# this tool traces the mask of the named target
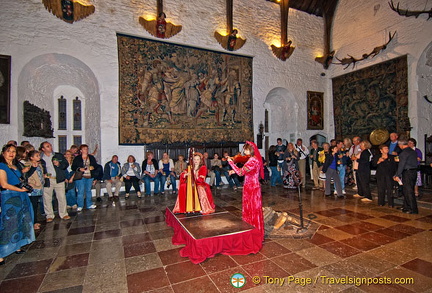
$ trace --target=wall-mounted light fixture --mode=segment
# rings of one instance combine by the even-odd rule
[[[288,40],[288,24],[289,4],[289,0],[280,0],[275,2],[280,4],[281,18],[281,46],[279,47],[273,44],[271,46],[274,55],[282,61],[286,61],[292,54],[295,48],[292,44],[292,40]]]

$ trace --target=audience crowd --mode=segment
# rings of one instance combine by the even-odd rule
[[[102,166],[96,161],[97,146],[93,153],[89,153],[89,147],[84,144],[80,146],[73,145],[64,154],[53,151],[52,144],[46,141],[41,143],[37,151],[28,141],[24,141],[18,146],[16,141],[10,141],[3,147],[0,160],[1,213],[21,214],[21,218],[14,227],[4,222],[8,219],[1,217],[2,235],[0,250],[0,265],[4,264],[4,257],[12,253],[23,253],[22,246],[34,241],[34,230],[41,229],[37,216],[39,210],[49,224],[55,218],[53,194],[57,200],[56,211],[62,220],[69,221],[68,209],[75,209],[78,213],[85,209],[93,209],[97,208],[92,199],[92,186],[96,191],[96,201],[102,201],[101,194],[102,182],[105,186],[110,201],[118,200],[121,187],[125,185],[125,199],[129,198],[132,186],[138,197],[165,194],[167,188],[173,194],[177,194],[177,182],[181,172],[187,168],[188,163],[183,155],[179,155],[175,162],[166,151],[158,161],[152,151],[148,151],[142,164],[137,163],[134,155],[130,155],[122,166],[117,155],[113,155],[111,159]],[[370,142],[357,137],[331,141],[320,146],[316,140],[312,140],[308,148],[299,137],[295,143],[284,143],[281,138],[267,150],[268,162],[264,161],[265,177],[261,184],[270,183],[271,188],[278,185],[294,189],[305,187],[306,181],[306,170],[309,169],[314,190],[322,190],[326,196],[345,197],[347,185],[358,192],[352,196],[368,203],[373,201],[370,187],[371,169],[375,171],[378,195],[378,205],[394,207],[395,193],[403,194],[404,200],[401,210],[406,213],[418,213],[416,198],[419,196],[418,187],[422,184],[418,166],[422,160],[422,152],[417,148],[415,138],[403,139],[393,132],[388,142],[372,152]],[[242,178],[230,171],[231,167],[226,160],[232,155],[225,151],[221,157],[215,152],[211,157],[205,151],[203,159],[208,171],[209,182],[212,188],[219,189],[224,185],[222,177],[234,191],[241,187]],[[20,229],[20,239],[15,239],[11,232]],[[10,205],[13,201],[21,204]],[[144,182],[144,191],[140,189]]]

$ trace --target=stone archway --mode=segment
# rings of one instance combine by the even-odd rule
[[[100,143],[100,96],[98,82],[92,70],[84,63],[80,60],[70,55],[52,53],[38,56],[29,61],[23,68],[18,78],[18,113],[22,113],[23,109],[23,102],[26,100],[33,104],[50,112],[54,129],[56,126],[54,122],[55,99],[54,95],[58,87],[65,86],[74,87],[82,93],[86,104],[85,110],[83,114],[86,118],[85,136],[86,140],[85,143],[93,146]],[[23,119],[19,119],[18,124],[18,131],[21,136],[24,128]],[[44,138],[35,138],[31,140],[35,143],[45,140]]]
[[[269,130],[268,134],[270,144],[275,144],[278,137],[280,137],[289,141],[296,141],[298,130],[298,112],[299,106],[293,94],[285,88],[278,87],[273,89],[268,93],[264,103],[264,108],[268,110],[269,124]]]

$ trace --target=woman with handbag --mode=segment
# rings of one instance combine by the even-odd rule
[[[14,252],[18,254],[25,252],[20,248],[34,241],[35,237],[33,226],[33,210],[27,193],[30,189],[24,188],[25,184],[21,184],[21,172],[17,169],[16,151],[16,147],[11,144],[3,146],[0,158],[0,175],[1,197],[0,235],[0,266],[5,264],[4,258]]]
[[[82,211],[84,204],[84,195],[86,198],[86,209],[94,209],[97,207],[92,202],[92,195],[91,190],[94,176],[93,172],[97,166],[97,162],[93,155],[88,154],[88,145],[84,144],[79,147],[80,155],[76,156],[73,161],[72,165],[72,169],[75,173],[74,178],[77,190],[77,198],[78,206],[77,210],[78,212]]]
[[[73,171],[72,170],[72,166],[74,158],[73,152],[71,150],[67,150],[64,155],[66,159],[69,164],[68,168],[65,171],[66,178],[65,183],[65,189],[66,195],[67,207],[70,208],[76,209],[77,207],[77,198],[76,185],[74,181],[74,176],[75,172]]]
[[[133,186],[137,194],[137,198],[141,198],[140,181],[141,177],[141,169],[134,156],[133,155],[129,155],[127,159],[127,162],[123,165],[122,170],[122,175],[124,179],[125,185],[125,189],[126,193],[125,195],[125,199],[128,199],[130,195],[130,191],[132,186]],[[158,182],[160,181],[155,182],[155,186],[160,183]]]
[[[28,157],[30,165],[30,169],[26,175],[28,184],[33,188],[33,191],[28,193],[33,207],[34,219],[34,230],[40,230],[40,224],[37,220],[37,212],[38,204],[43,194],[43,187],[45,182],[45,178],[46,170],[40,162],[40,153],[35,150],[28,152]]]

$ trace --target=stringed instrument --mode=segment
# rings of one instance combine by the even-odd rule
[[[190,175],[191,176],[187,176],[186,200],[186,212],[189,213],[197,212],[201,211],[201,207],[197,190],[196,185],[196,181],[194,169],[193,160],[194,148],[190,148],[189,157],[189,165],[187,169],[187,170]]]
[[[233,157],[230,157],[235,164],[240,163],[240,164],[244,164],[248,161],[251,156],[249,155],[244,155],[238,154]],[[226,161],[228,157],[224,158],[222,158],[222,161]]]

